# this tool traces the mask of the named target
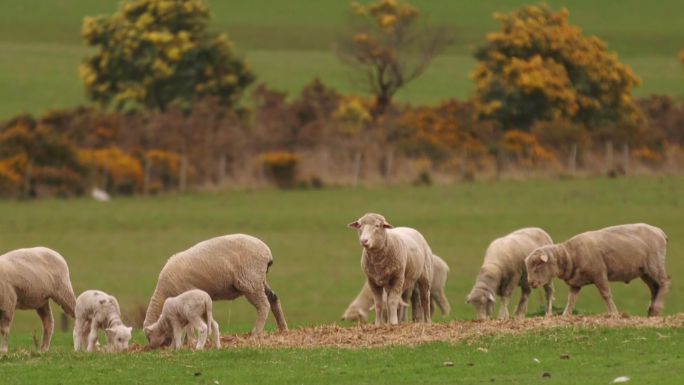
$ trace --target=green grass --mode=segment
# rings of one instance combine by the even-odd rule
[[[24,111],[38,113],[48,108],[67,107],[84,102],[77,69],[80,60],[89,51],[83,47],[79,34],[82,16],[114,12],[119,1],[59,0],[0,0],[0,119]],[[349,2],[345,0],[297,0],[278,2],[271,0],[229,1],[207,0],[215,15],[212,28],[227,32],[254,67],[260,79],[274,87],[296,93],[315,76],[319,76],[327,83],[343,91],[360,91],[350,86],[348,69],[341,66],[331,52],[331,45],[336,35],[343,30],[344,16]],[[676,54],[682,47],[684,32],[680,27],[684,20],[684,6],[670,0],[656,0],[649,2],[610,0],[600,1],[575,0],[571,1],[547,1],[557,9],[564,4],[570,11],[570,21],[580,26],[589,34],[595,34],[609,43],[643,80],[643,86],[633,92],[639,96],[655,93],[684,94],[684,82],[681,78],[682,70]],[[435,62],[426,74],[397,96],[400,101],[415,103],[432,103],[448,97],[466,97],[472,88],[468,75],[474,65],[468,46],[483,41],[486,33],[499,27],[491,14],[496,11],[509,11],[522,5],[537,2],[495,0],[483,2],[456,2],[448,0],[413,0],[414,4],[433,20],[450,24],[458,33],[457,44]]]
[[[434,343],[413,348],[401,347],[352,350],[336,349],[243,349],[162,351],[128,354],[73,353],[68,346],[70,342],[66,335],[56,335],[54,347],[46,354],[36,352],[25,337],[23,347],[27,349],[0,359],[3,383],[136,384],[172,383],[177,384],[379,384],[451,383],[464,384],[480,383],[561,384],[608,384],[621,375],[630,377],[630,384],[680,384],[681,379],[683,332],[679,329],[610,329],[558,328],[521,336],[491,336],[461,342],[456,344]],[[569,359],[560,359],[559,354],[569,354]],[[454,366],[443,366],[446,361],[453,362]],[[544,372],[551,374],[550,378],[541,377]],[[488,352],[477,351],[483,346]]]
[[[412,187],[366,190],[331,189],[316,191],[269,191],[222,193],[146,198],[119,198],[105,204],[88,199],[23,202],[0,202],[4,220],[0,224],[0,253],[21,247],[42,245],[60,251],[69,263],[73,287],[77,294],[89,289],[100,289],[117,296],[124,312],[139,304],[147,304],[154,289],[159,271],[170,256],[208,238],[238,232],[254,235],[268,244],[275,257],[268,279],[271,286],[281,298],[288,321],[295,325],[329,323],[337,320],[361,288],[365,278],[359,265],[361,252],[356,233],[345,225],[368,212],[381,212],[394,226],[413,226],[423,233],[434,251],[450,265],[451,273],[445,289],[452,308],[451,318],[465,319],[473,317],[473,309],[464,302],[481,265],[484,251],[492,240],[521,227],[541,226],[558,242],[584,231],[627,222],[646,222],[663,228],[669,238],[667,272],[674,280],[665,305],[666,315],[684,311],[684,286],[677,279],[684,275],[684,261],[677,256],[684,254],[681,199],[684,194],[684,178],[631,178],[627,179],[550,180],[464,184],[426,188]],[[216,303],[214,313],[223,331],[248,330],[255,318],[255,309],[243,298],[235,301]],[[613,283],[614,299],[619,311],[645,316],[650,292],[639,279],[629,284]],[[589,313],[605,312],[605,304],[594,287],[587,287],[579,296],[577,307]],[[41,325],[35,312],[18,311],[13,331],[31,331]],[[556,306],[564,306],[568,289],[562,281],[556,281]],[[530,312],[539,307],[539,290],[534,290],[529,306]],[[518,289],[510,305],[512,309],[519,295]]]
[[[365,281],[359,264],[361,251],[355,232],[345,226],[368,211],[384,213],[391,224],[413,226],[424,234],[436,254],[442,256],[452,269],[445,289],[452,308],[450,319],[471,319],[475,312],[464,302],[477,274],[487,245],[495,238],[524,226],[541,226],[558,242],[580,232],[621,223],[646,222],[663,228],[669,238],[666,267],[673,283],[665,304],[665,315],[684,311],[684,286],[678,277],[684,276],[682,210],[679,202],[684,194],[684,178],[630,178],[626,179],[544,180],[365,190],[341,189],[215,193],[147,198],[119,198],[105,204],[87,199],[20,202],[0,201],[0,253],[22,247],[42,245],[60,251],[69,263],[73,287],[77,295],[88,289],[100,289],[117,296],[124,313],[149,301],[158,275],[168,257],[212,236],[240,232],[255,235],[269,244],[275,260],[267,279],[280,298],[290,327],[336,322]],[[31,336],[35,329],[40,337],[40,322],[34,311],[17,311],[10,333],[10,356],[0,360],[3,382],[12,383],[177,383],[212,384],[214,379],[222,383],[276,384],[375,383],[477,383],[495,378],[496,382],[609,383],[615,377],[626,375],[635,383],[677,383],[684,336],[678,328],[657,331],[669,338],[661,338],[651,329],[554,329],[521,337],[508,336],[488,337],[475,343],[431,344],[415,348],[397,347],[352,351],[337,349],[224,349],[219,352],[150,352],[112,356],[71,353],[71,333],[55,332],[50,352],[36,353]],[[243,333],[250,329],[257,314],[244,298],[214,304],[214,315],[223,333]],[[620,311],[644,316],[649,298],[648,288],[639,279],[629,284],[611,283],[615,303]],[[605,304],[592,285],[581,291],[576,307],[577,312],[605,313]],[[556,279],[556,310],[565,306],[567,287]],[[527,314],[537,314],[540,305],[539,290],[533,291]],[[134,341],[145,342],[140,330],[135,330]],[[511,312],[520,296],[517,289],[510,305]],[[570,353],[571,360],[558,360],[560,353]],[[454,367],[442,367],[444,360],[456,363]],[[553,375],[549,380],[540,377],[545,370]],[[476,352],[478,346],[487,347],[488,353]],[[266,330],[275,329],[270,316]],[[52,306],[57,320],[60,309]],[[446,320],[436,313],[434,321]]]

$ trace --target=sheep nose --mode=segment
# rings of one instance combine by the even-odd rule
[[[360,241],[361,245],[366,246],[367,246],[369,241],[366,239],[361,239]]]

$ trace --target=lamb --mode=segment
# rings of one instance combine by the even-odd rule
[[[121,320],[121,311],[118,302],[115,297],[101,291],[93,290],[87,290],[77,298],[75,310],[76,314],[76,320],[73,330],[74,350],[77,351],[81,348],[91,351],[96,349],[98,330],[105,329],[107,345],[107,350],[111,352],[112,350],[123,351],[127,350],[131,335],[132,327],[126,327]]]
[[[212,344],[216,349],[220,348],[219,330],[217,322],[212,319],[212,301],[209,294],[201,290],[193,289],[174,297],[169,297],[164,302],[161,315],[154,324],[144,327],[145,334],[152,348],[157,348],[169,337],[173,337],[172,347],[178,350],[181,346],[181,335],[184,328],[193,328],[198,330],[199,337],[195,349],[202,350],[206,341],[208,328],[211,328]]]
[[[525,265],[525,258],[534,250],[541,246],[553,244],[551,237],[544,230],[534,227],[517,230],[505,236],[498,238],[491,242],[485,253],[484,261],[473,288],[465,302],[473,305],[477,319],[485,319],[493,314],[496,294],[502,298],[498,316],[501,319],[509,317],[508,304],[511,296],[516,286],[520,286],[522,293],[514,314],[515,318],[524,318],[528,300],[531,290],[527,280],[527,273]],[[546,297],[546,316],[552,315],[553,284],[550,280],[544,283],[544,289]]]
[[[433,278],[431,284],[430,294],[431,302],[431,317],[434,316],[435,308],[435,304],[439,307],[444,317],[449,316],[450,310],[450,306],[444,292],[446,282],[449,270],[448,265],[438,256],[433,254]],[[361,321],[366,322],[368,318],[368,312],[375,309],[373,296],[372,292],[367,282],[365,282],[360,293],[352,302],[341,317],[341,321]],[[402,310],[398,317],[400,321],[407,322],[407,316],[406,307],[402,305]],[[387,322],[387,312],[382,312],[383,322]],[[383,301],[386,301],[386,292],[383,291]]]
[[[635,223],[608,227],[598,230],[581,233],[562,243],[540,247],[532,252],[525,260],[528,271],[528,281],[533,288],[542,285],[557,277],[564,281],[569,287],[569,296],[563,315],[571,315],[581,287],[591,284],[595,284],[606,304],[609,313],[614,314],[618,312],[612,298],[609,282],[624,282],[628,284],[632,279],[641,278],[651,291],[651,299],[647,312],[647,316],[658,316],[662,311],[666,295],[670,287],[670,280],[665,271],[665,260],[668,238],[662,229],[643,223]]]
[[[13,250],[0,256],[0,352],[6,353],[8,349],[7,338],[14,315],[15,309],[26,310],[35,310],[42,321],[43,327],[43,335],[41,345],[41,350],[46,351],[49,347],[54,326],[54,321],[49,300],[55,301],[69,317],[75,318],[75,305],[76,299],[71,285],[68,266],[64,258],[57,252],[45,247],[34,247]]]
[[[233,234],[213,238],[199,243],[194,246],[171,257],[161,271],[144,320],[143,327],[150,326],[159,319],[165,299],[174,297],[190,290],[197,289],[205,291],[213,301],[222,300],[233,300],[243,295],[257,310],[257,317],[251,332],[252,337],[258,336],[263,330],[270,308],[275,318],[279,330],[287,330],[287,325],[278,296],[272,291],[266,281],[266,275],[274,260],[269,247],[262,241],[252,236],[243,234]],[[194,336],[189,325],[185,336],[191,341]]]
[[[386,221],[383,215],[372,213],[368,213],[356,221],[349,223],[348,227],[357,228],[359,241],[363,248],[361,264],[374,298],[375,308],[380,310],[384,308],[383,290],[387,291],[387,297],[389,316],[389,324],[398,324],[398,308],[400,304],[407,306],[401,295],[406,296],[406,290],[416,285],[422,313],[416,318],[430,324],[430,290],[433,272],[432,259],[432,252],[427,242],[420,232],[412,228],[404,227],[395,228]],[[375,324],[380,326],[382,317],[375,317]]]

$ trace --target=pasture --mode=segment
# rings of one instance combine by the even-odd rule
[[[79,32],[83,16],[105,13],[112,14],[116,9],[119,0],[96,1],[80,0],[26,0],[20,1],[0,0],[0,120],[23,111],[39,113],[49,108],[70,107],[85,102],[78,74],[78,63],[89,51],[82,44]],[[248,2],[207,0],[214,13],[213,29],[227,32],[239,51],[246,56],[254,68],[259,81],[263,81],[271,87],[295,94],[315,76],[320,76],[327,84],[344,92],[364,92],[350,85],[348,70],[339,64],[331,49],[336,35],[344,30],[345,13],[350,2],[346,0],[330,0],[323,2],[308,0],[295,0],[284,3],[270,0],[252,0]],[[606,0],[599,3],[586,0],[554,1],[547,1],[557,9],[564,4],[570,11],[570,21],[606,41],[643,80],[643,85],[634,90],[634,95],[643,96],[653,93],[684,94],[681,63],[676,59],[684,37],[681,27],[682,5],[668,0],[655,0],[647,3]],[[456,31],[457,43],[442,56],[438,57],[428,71],[398,95],[397,100],[414,104],[433,103],[449,97],[467,98],[472,84],[467,75],[475,66],[468,47],[482,41],[487,33],[498,28],[498,22],[492,18],[492,13],[510,11],[529,2],[500,0],[464,4],[446,0],[416,0],[411,2],[433,21],[447,23]]]
[[[628,222],[646,222],[663,228],[669,238],[666,268],[673,281],[663,312],[668,316],[682,312],[684,264],[679,256],[684,253],[681,198],[684,193],[684,179],[671,177],[649,178],[481,182],[457,185],[364,190],[340,189],[214,193],[129,199],[123,197],[104,204],[87,199],[0,203],[5,220],[0,223],[1,253],[20,247],[43,245],[61,252],[69,264],[75,295],[89,289],[100,289],[117,296],[125,315],[134,315],[136,307],[148,303],[159,272],[168,257],[200,241],[222,234],[241,232],[257,236],[269,245],[275,258],[267,279],[280,298],[290,329],[336,322],[365,282],[359,263],[361,251],[355,231],[345,225],[367,212],[382,212],[391,224],[414,226],[424,234],[435,254],[442,256],[452,269],[445,289],[452,308],[450,318],[436,313],[433,321],[472,320],[474,310],[464,302],[479,270],[483,254],[490,240],[524,226],[541,226],[558,242],[582,231]],[[169,381],[188,383],[278,383],[413,383],[423,380],[434,383],[487,381],[491,378],[528,383],[542,380],[563,383],[606,383],[623,374],[657,383],[672,382],[684,339],[681,328],[608,328],[610,320],[582,327],[583,323],[532,332],[523,324],[509,324],[518,336],[497,333],[496,320],[482,325],[472,323],[472,333],[462,340],[451,330],[445,332],[446,340],[413,348],[401,347],[348,350],[341,347],[287,348],[267,349],[268,341],[244,347],[232,337],[220,352],[158,351],[109,356],[72,353],[71,333],[61,333],[58,321],[50,352],[40,355],[33,346],[32,332],[41,328],[36,312],[18,311],[9,336],[10,355],[0,361],[3,378],[36,382],[50,377],[65,381],[76,372],[81,383],[99,382],[159,383]],[[243,297],[233,302],[216,302],[213,313],[225,337],[250,330],[256,313]],[[633,316],[645,316],[650,292],[639,279],[627,285],[615,282],[611,286],[618,310]],[[605,313],[605,305],[594,286],[582,290],[575,309],[588,313]],[[564,282],[556,280],[555,306],[562,308],[568,295]],[[540,308],[539,290],[534,290],[528,306],[528,316]],[[422,325],[405,325],[411,335],[422,337]],[[396,331],[372,327],[363,333],[391,335]],[[132,341],[146,342],[138,328]],[[682,326],[682,318],[670,318],[670,325]],[[570,362],[557,358],[563,352],[571,355]],[[275,329],[270,315],[265,330]],[[511,310],[519,297],[518,289],[511,301]],[[455,367],[443,367],[444,360],[455,362]],[[540,376],[545,370],[553,374],[549,380]],[[56,321],[61,310],[53,304]],[[487,334],[478,331],[489,324]],[[476,347],[488,348],[486,355]]]

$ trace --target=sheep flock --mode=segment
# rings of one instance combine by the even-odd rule
[[[569,294],[563,315],[571,316],[578,295],[582,287],[594,284],[606,304],[607,317],[619,317],[608,282],[629,282],[640,277],[652,294],[645,314],[649,317],[660,316],[671,282],[665,271],[665,259],[668,240],[662,229],[642,223],[613,226],[584,232],[560,243],[554,243],[550,235],[540,228],[534,227],[519,229],[493,240],[485,251],[480,273],[474,278],[472,291],[463,297],[473,308],[475,319],[486,319],[492,316],[498,296],[500,301],[498,319],[509,319],[508,302],[515,289],[520,286],[521,298],[513,313],[513,318],[524,319],[527,301],[533,289],[543,287],[546,299],[546,318],[552,315],[553,278],[561,279],[568,286]],[[247,234],[231,234],[206,240],[170,257],[160,272],[148,306],[143,328],[150,349],[166,346],[177,349],[186,346],[203,349],[209,335],[212,348],[221,348],[218,323],[212,316],[212,301],[228,301],[244,296],[256,310],[256,319],[247,339],[255,339],[261,335],[270,312],[281,332],[288,328],[279,297],[265,280],[274,260],[271,251],[263,241]],[[357,240],[362,249],[360,266],[364,276],[363,288],[341,316],[342,320],[358,322],[357,328],[323,325],[317,335],[309,336],[308,343],[314,345],[330,328],[349,339],[364,340],[364,335],[372,326],[367,324],[369,312],[375,311],[375,325],[391,324],[383,338],[393,339],[410,323],[430,324],[437,305],[443,316],[449,315],[450,307],[444,291],[450,268],[431,248],[427,240],[416,228],[392,226],[382,214],[368,213],[347,225],[357,231]],[[54,326],[50,298],[75,320],[73,332],[74,350],[99,351],[98,331],[105,330],[107,351],[127,351],[133,327],[124,325],[117,300],[113,295],[97,290],[86,290],[77,299],[73,291],[65,258],[56,251],[43,247],[16,249],[0,256],[0,354],[8,351],[7,337],[16,310],[35,310],[43,324],[42,351],[48,350]],[[438,323],[423,330],[422,335],[426,338],[442,329]],[[581,316],[564,318],[570,323]]]

